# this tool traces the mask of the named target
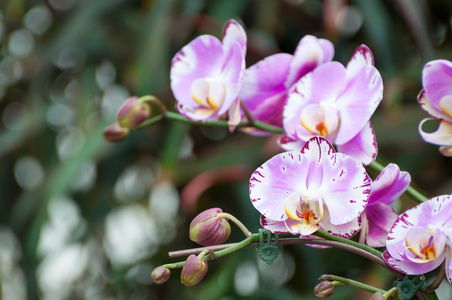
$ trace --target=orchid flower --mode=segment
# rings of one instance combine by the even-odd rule
[[[389,164],[372,183],[372,190],[366,207],[361,216],[362,226],[360,238],[361,243],[365,242],[372,247],[385,247],[387,235],[392,226],[397,218],[397,215],[393,208],[389,206],[393,202],[402,195],[409,185],[411,180],[409,173],[401,171],[397,165],[393,164]]]
[[[445,261],[445,269],[448,280],[452,283],[451,247],[452,231],[452,197],[447,195],[434,198],[422,203],[400,215],[396,220],[388,235],[386,243],[386,250],[383,255],[385,262],[394,269],[402,273],[415,275],[424,274],[436,268]]]
[[[261,225],[267,230],[274,233],[290,232],[295,235],[309,235],[321,228],[335,235],[348,238],[357,233],[360,227],[360,215],[366,206],[371,189],[371,181],[363,166],[347,155],[341,153],[337,153],[328,141],[321,137],[314,137],[308,141],[300,152],[287,152],[276,155],[267,161],[254,172],[250,180],[250,196],[252,203],[261,214]]]
[[[421,121],[419,128],[420,135],[426,142],[438,145],[440,145],[440,152],[446,156],[452,156],[452,62],[442,59],[429,62],[423,67],[422,78],[423,89],[419,95],[418,100],[421,108],[434,118],[440,120],[439,128],[435,132],[429,133],[422,130],[422,125],[427,121],[433,118],[428,118]]]
[[[280,145],[287,150],[300,149],[307,140],[314,136],[322,136],[337,145],[338,151],[349,155],[366,165],[370,164],[375,159],[377,152],[377,147],[374,133],[369,120],[382,99],[383,86],[381,75],[374,66],[372,53],[366,46],[362,45],[357,48],[346,68],[338,62],[325,62],[303,77],[290,89],[283,116],[283,124],[286,133],[279,140]]]
[[[201,35],[180,50],[174,57],[171,64],[171,88],[176,99],[179,112],[191,120],[203,122],[217,119],[225,113],[229,111],[229,124],[232,128],[240,122],[240,108],[238,100],[238,95],[245,67],[246,41],[246,34],[242,27],[234,20],[230,20],[226,25],[222,42],[210,35]]]
[[[272,55],[246,69],[240,94],[240,98],[254,119],[276,126],[282,127],[282,120],[283,108],[287,99],[287,92],[294,83],[321,64],[332,60],[334,53],[334,46],[330,41],[323,39],[319,39],[311,35],[307,35],[301,39],[293,55],[282,53]],[[253,128],[248,128],[244,130],[253,135],[266,135],[270,133]]]

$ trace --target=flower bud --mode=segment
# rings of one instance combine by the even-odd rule
[[[386,300],[386,299],[383,295],[382,293],[378,292],[376,294],[375,292],[369,300]]]
[[[330,281],[324,280],[325,281],[321,281],[314,289],[314,293],[316,297],[321,298],[326,298],[332,295],[334,291],[334,286]]]
[[[167,281],[170,277],[170,270],[167,268],[163,266],[159,266],[152,271],[151,276],[152,280],[157,284],[161,284]]]
[[[187,259],[181,273],[181,282],[186,286],[192,286],[200,282],[204,277],[207,274],[208,268],[207,260],[198,258],[196,255],[192,254]]]
[[[126,128],[131,128],[136,126],[140,124],[149,118],[150,114],[150,107],[146,104],[141,103],[138,97],[134,96],[127,99],[118,111],[117,116],[117,120],[120,126]]]
[[[129,130],[130,129],[121,127],[116,121],[115,123],[111,124],[104,129],[103,135],[105,139],[106,140],[110,142],[118,142],[124,140],[127,136],[129,132]]]
[[[222,243],[228,239],[231,233],[231,228],[226,218],[217,216],[223,211],[219,208],[211,208],[201,213],[193,219],[190,225],[189,234],[190,239],[195,242],[199,244],[204,246],[208,246],[217,245]]]

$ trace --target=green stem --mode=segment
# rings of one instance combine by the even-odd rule
[[[231,253],[243,248],[259,240],[259,234],[253,234],[241,242],[235,244],[230,247],[214,252],[213,251],[213,255],[207,255],[203,258],[207,260],[207,261],[215,259],[220,258]],[[162,265],[170,269],[182,268],[184,266],[185,262],[185,261],[181,262],[173,263]]]
[[[156,97],[151,95],[148,95],[141,97],[137,100],[142,103],[146,103],[155,104],[159,109],[161,114],[164,115],[167,113],[167,110],[163,103]]]
[[[412,187],[410,185],[405,192],[407,194],[416,201],[420,203],[424,202],[428,200],[428,198]],[[380,173],[384,168],[385,167],[376,161],[373,161],[368,167],[378,173]]]
[[[379,289],[357,281],[350,279],[334,275],[323,275],[318,279],[321,280],[334,281],[338,281],[346,285],[356,287],[372,293],[376,293],[379,292],[383,294],[387,292],[387,291]]]
[[[224,217],[230,220],[236,224],[242,231],[245,235],[247,237],[251,236],[252,234],[244,224],[235,217],[232,215],[228,213],[221,213],[216,216],[218,217]]]
[[[336,241],[341,243],[350,245],[368,252],[378,257],[378,258],[382,258],[382,253],[379,251],[373,248],[357,242],[340,237],[332,235],[323,230],[319,230],[312,234],[328,240]]]
[[[133,129],[138,130],[140,130],[144,128],[154,124],[158,122],[164,118],[164,116],[162,115],[158,115],[156,116],[151,118],[145,121],[139,125],[133,128]]]
[[[392,288],[383,294],[383,295],[387,300],[390,296],[391,297],[395,295],[397,295],[398,291],[398,288],[396,287],[394,287]]]
[[[155,117],[149,119],[137,126],[133,128],[137,130],[150,126],[164,118],[175,121],[185,123],[210,127],[218,127],[229,128],[227,121],[213,121],[202,123],[193,121],[177,113],[168,111],[163,115],[159,115]],[[253,127],[273,133],[280,134],[284,133],[284,129],[269,124],[254,120],[251,125],[249,122],[245,123],[241,123],[236,127]]]

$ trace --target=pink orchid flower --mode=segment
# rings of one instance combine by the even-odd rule
[[[337,146],[338,151],[349,155],[366,165],[370,164],[376,157],[377,149],[375,135],[369,120],[382,99],[383,85],[381,75],[374,66],[372,53],[366,46],[362,45],[357,48],[346,68],[338,62],[325,62],[303,77],[291,88],[284,111],[283,124],[286,133],[279,140],[280,145],[287,150],[300,149],[305,142],[314,136],[322,136]]]
[[[246,69],[243,80],[243,84],[240,93],[240,97],[246,107],[253,117],[255,119],[275,126],[282,127],[282,121],[283,109],[287,99],[287,92],[296,81],[313,70],[319,65],[326,62],[331,61],[334,55],[334,46],[330,41],[323,39],[319,39],[311,35],[307,35],[301,39],[293,55],[282,53],[272,55]],[[268,135],[270,133],[253,128],[248,128],[244,130],[253,135]]]
[[[203,122],[217,119],[225,113],[229,111],[229,125],[233,127],[240,122],[240,109],[238,101],[238,95],[245,67],[246,42],[247,38],[244,30],[236,21],[230,20],[226,25],[222,42],[210,35],[201,35],[180,50],[173,59],[171,65],[171,88],[176,99],[179,112],[191,120]]]
[[[261,214],[261,225],[267,230],[274,233],[290,232],[295,235],[309,235],[321,228],[335,235],[349,238],[358,232],[360,228],[360,215],[366,206],[371,190],[371,181],[363,166],[347,155],[341,153],[337,153],[328,141],[321,137],[314,137],[308,141],[300,152],[287,152],[276,155],[259,167],[253,174],[250,180],[250,196],[252,203]]]
[[[452,62],[442,59],[429,62],[424,66],[422,74],[422,83],[424,88],[418,96],[418,100],[421,108],[434,118],[440,120],[439,128],[435,132],[429,133],[422,130],[422,125],[431,118],[424,119],[419,126],[419,131],[421,136],[426,142],[440,146],[440,152],[446,156],[452,156]]]
[[[398,216],[392,207],[388,206],[403,194],[410,184],[411,178],[408,172],[400,171],[398,166],[394,164],[389,164],[372,183],[372,190],[366,207],[361,216],[362,226],[360,238],[361,243],[365,242],[372,247],[381,247],[385,246],[388,233]]]
[[[386,243],[386,250],[383,255],[385,262],[394,269],[402,273],[415,275],[424,274],[436,268],[445,261],[445,270],[448,280],[452,283],[451,247],[452,231],[452,197],[447,195],[434,198],[422,203],[400,215],[395,222],[388,235]]]

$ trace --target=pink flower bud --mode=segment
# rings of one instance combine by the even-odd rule
[[[152,280],[157,284],[161,284],[167,281],[170,277],[170,270],[167,268],[163,266],[159,266],[152,271],[151,276]]]
[[[334,286],[330,281],[324,280],[326,281],[321,281],[314,289],[314,293],[316,297],[321,298],[326,298],[332,295],[334,291]]]
[[[192,286],[200,282],[204,278],[207,273],[208,269],[208,265],[206,260],[198,258],[196,255],[192,254],[187,259],[181,273],[181,282],[186,286]]]
[[[120,126],[126,128],[131,128],[136,126],[140,124],[149,118],[150,114],[150,107],[146,104],[141,103],[138,97],[134,96],[127,99],[118,111],[117,120]]]
[[[217,216],[223,211],[219,208],[211,208],[201,213],[193,219],[190,225],[189,235],[191,240],[199,244],[204,246],[208,246],[217,245],[222,243],[228,239],[231,233],[231,228],[226,218]]]
[[[124,140],[127,136],[129,132],[129,130],[130,129],[121,127],[117,122],[114,123],[106,127],[103,133],[104,138],[108,141],[111,142],[118,142]]]

